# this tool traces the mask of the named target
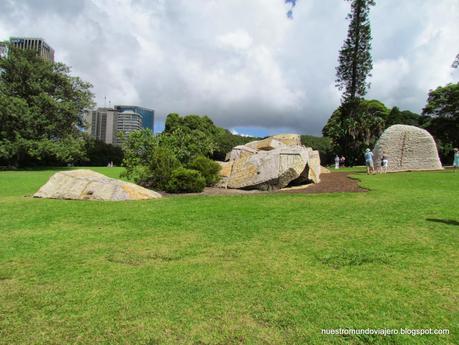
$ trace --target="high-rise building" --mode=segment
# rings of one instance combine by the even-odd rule
[[[119,133],[127,134],[131,132],[142,128],[142,115],[133,111],[129,110],[122,111],[120,112],[112,108],[99,108],[95,110],[86,111],[84,115],[84,121],[87,129],[91,136],[99,140],[109,144],[113,144],[117,145],[121,144],[119,137]]]
[[[8,48],[8,43],[6,42],[0,42],[0,58],[3,58],[7,56]]]
[[[10,40],[10,44],[15,47],[22,49],[29,49],[37,51],[40,56],[46,60],[54,62],[54,50],[41,38],[35,38],[15,37],[11,37]]]
[[[128,105],[116,105],[114,108],[120,112],[126,111],[132,111],[141,115],[142,117],[142,127],[144,128],[148,128],[154,131],[154,110],[152,109],[147,108],[138,106]]]
[[[84,116],[85,123],[88,131],[92,137],[109,144],[114,144],[116,140],[117,122],[118,112],[111,108],[97,108],[99,109],[87,111]]]
[[[117,133],[122,132],[120,133],[128,134],[133,131],[138,130],[142,128],[142,115],[138,113],[131,110],[126,110],[121,112],[117,111],[117,116],[116,129]],[[115,144],[121,144],[120,137],[119,139],[118,134],[115,139]]]

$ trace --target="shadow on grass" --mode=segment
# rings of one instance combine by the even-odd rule
[[[438,223],[442,223],[448,225],[459,226],[459,221],[454,220],[450,219],[441,219],[427,218],[426,221],[434,222]]]

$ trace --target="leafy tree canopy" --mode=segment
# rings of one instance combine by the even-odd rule
[[[339,64],[336,70],[336,85],[339,90],[344,90],[343,95],[343,104],[345,103],[353,105],[356,99],[364,96],[369,85],[366,81],[367,76],[369,75],[372,68],[371,47],[371,30],[369,18],[370,7],[376,4],[373,0],[346,0],[351,2],[351,11],[346,18],[350,20],[347,36],[339,53]],[[348,110],[343,108],[343,111]]]
[[[365,148],[373,146],[381,134],[385,127],[385,122],[389,114],[389,110],[382,102],[375,100],[360,100],[357,104],[357,112],[351,117],[346,115],[340,107],[334,111],[332,115],[323,129],[323,135],[330,138],[334,150],[336,154],[345,155],[348,161],[351,165],[359,163],[363,160],[362,155]]]
[[[71,76],[69,67],[61,63],[52,63],[44,60],[34,51],[9,47],[9,52],[7,56],[0,59],[0,161],[9,165],[24,165],[36,161],[60,162],[73,161],[85,156],[84,141],[81,137],[78,127],[82,125],[80,115],[84,109],[93,106],[93,96],[90,91],[91,85],[77,77]]]
[[[304,146],[313,148],[314,150],[318,150],[320,155],[321,164],[324,165],[331,163],[334,157],[334,154],[330,138],[307,135],[301,135],[301,142]]]
[[[422,112],[422,114],[428,118],[428,122],[425,126],[436,139],[440,149],[440,155],[443,162],[450,162],[453,148],[459,146],[459,83],[456,83],[437,88],[429,92],[427,103]]]
[[[206,139],[204,138],[195,138],[183,128],[177,128],[171,133],[162,133],[155,136],[149,129],[145,129],[131,132],[122,140],[122,147],[124,155],[123,165],[126,169],[125,176],[146,187],[162,190],[166,190],[174,192],[182,192],[199,191],[192,188],[188,191],[187,187],[176,187],[181,186],[180,181],[175,181],[173,185],[177,188],[172,188],[170,182],[173,177],[176,180],[182,177],[187,180],[191,178],[190,183],[194,183],[197,176],[199,181],[203,180],[205,184],[211,185],[218,181],[218,173],[220,169],[220,165],[199,153],[205,150],[205,147],[199,145],[199,139]],[[175,171],[183,168],[189,168],[193,170],[193,173],[188,174],[188,169],[182,174]]]
[[[438,117],[446,119],[452,119],[459,122],[459,83],[455,84],[451,83],[445,86],[439,87],[430,91],[428,97],[427,104],[423,110],[423,114],[429,116],[434,117]]]
[[[392,125],[398,124],[402,124],[416,126],[420,127],[425,123],[424,117],[416,113],[406,110],[401,111],[398,107],[394,106],[391,110],[386,120],[386,128]]]
[[[258,138],[235,135],[223,128],[216,126],[208,116],[190,115],[183,117],[175,113],[167,115],[165,126],[163,141],[169,141],[169,146],[177,148],[177,156],[182,161],[188,162],[195,157],[202,155],[217,160],[224,160],[226,153],[230,151],[235,146],[243,144]]]

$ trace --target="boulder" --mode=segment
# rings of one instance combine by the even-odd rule
[[[285,146],[285,145],[290,146],[301,146],[301,136],[297,134],[280,134],[276,135],[257,141],[253,141],[248,143],[243,146],[258,150],[263,150],[267,151]]]
[[[389,162],[387,171],[393,172],[398,171],[423,170],[436,170],[443,169],[439,158],[436,144],[432,136],[425,130],[414,126],[402,125],[394,125],[385,130],[375,145],[374,154],[374,163],[377,168],[381,166],[381,158],[383,154],[387,156]]]
[[[242,157],[245,156],[249,156],[257,152],[257,149],[252,148],[244,145],[239,145],[235,147],[230,152],[226,154],[226,160],[232,161]]]
[[[298,146],[302,145],[301,142],[301,136],[297,134],[280,134],[272,136],[273,139],[277,140],[286,145],[291,146]]]
[[[267,151],[282,147],[285,145],[280,141],[275,139],[271,137],[257,141],[253,141],[246,144],[243,146],[253,149],[258,150],[262,150]]]
[[[320,182],[320,159],[318,151],[300,145],[300,136],[295,134],[285,134],[277,136],[271,137],[261,140],[251,142],[245,145],[236,146],[227,156],[230,162],[220,163],[222,167],[220,174],[221,178],[218,186],[226,188],[245,189],[273,190],[283,188],[292,183],[299,184],[307,181]]]
[[[320,173],[323,174],[327,174],[331,173],[329,169],[325,167],[321,166],[320,167]]]
[[[315,183],[319,183],[320,181],[321,168],[320,161],[320,156],[318,151],[317,150],[313,150],[309,148],[308,165],[309,169],[308,170],[308,179],[314,182]]]
[[[80,169],[78,170],[64,171],[56,173],[34,194],[34,197],[41,198],[64,199],[87,200],[110,200],[115,201],[152,199],[161,198],[160,194],[132,183],[126,182],[116,179],[110,178],[102,174],[86,169]]]
[[[218,161],[217,163],[221,166],[219,173],[220,178],[218,182],[217,182],[215,186],[218,187],[223,188],[227,188],[228,180],[231,173],[234,160],[230,160],[232,161],[222,162]]]

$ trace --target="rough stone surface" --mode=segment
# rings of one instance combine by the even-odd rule
[[[301,136],[297,134],[280,134],[272,136],[272,138],[281,142],[286,145],[291,146],[298,146],[302,145],[301,142]]]
[[[331,173],[329,169],[325,167],[321,166],[320,167],[320,173],[323,174],[327,174]]]
[[[220,179],[219,180],[215,185],[215,187],[223,188],[227,188],[228,180],[231,173],[234,160],[230,160],[232,161],[222,162],[218,161],[217,163],[220,164],[221,168],[219,172]]]
[[[300,145],[300,136],[295,134],[283,134],[258,141],[254,141],[244,145],[236,146],[227,156],[230,162],[220,163],[222,167],[220,174],[221,178],[218,187],[240,189],[249,189],[272,190],[283,188],[293,182],[296,184],[311,180],[316,183],[320,182],[320,159],[318,151]]]
[[[249,156],[252,154],[257,152],[257,149],[252,148],[244,145],[240,145],[235,147],[234,147],[231,152],[227,153],[226,157],[226,160],[232,161],[240,158],[244,156]]]
[[[243,146],[248,147],[257,150],[262,150],[267,151],[271,150],[285,146],[281,141],[274,139],[271,137],[265,139],[257,141],[253,141],[246,144]]]
[[[318,151],[316,150],[309,149],[309,154],[308,161],[307,163],[309,168],[308,175],[308,179],[313,181],[315,183],[319,183],[320,181],[321,168],[320,163],[320,156]]]
[[[381,159],[383,152],[388,158],[389,163],[387,171],[394,172],[399,171],[422,170],[436,170],[443,169],[438,154],[436,144],[432,136],[425,130],[414,126],[402,125],[393,125],[384,131],[375,146],[374,152],[374,161],[377,168],[381,167]]]
[[[42,186],[34,196],[40,198],[64,199],[87,200],[109,200],[116,201],[153,199],[162,197],[159,193],[153,191],[134,184],[111,178],[91,170],[79,169],[80,170],[65,171],[56,173],[50,178],[46,184]]]

